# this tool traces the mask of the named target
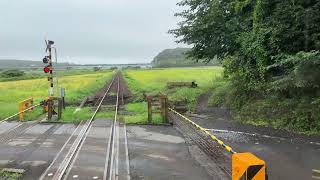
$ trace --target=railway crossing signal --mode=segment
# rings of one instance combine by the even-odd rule
[[[44,69],[43,67],[43,72],[47,74],[48,74],[48,81],[50,82],[49,95],[41,104],[45,107],[44,109],[48,114],[47,118],[49,121],[51,120],[53,115],[58,115],[58,121],[61,117],[62,111],[62,107],[64,98],[56,96],[54,96],[54,84],[53,73],[54,67],[53,69],[52,53],[52,49],[56,50],[55,51],[55,55],[56,61],[57,64],[57,57],[56,48],[51,46],[55,45],[54,44],[54,41],[50,40],[45,40],[46,45],[46,49],[45,51],[47,54],[42,60],[45,65]],[[58,81],[56,76],[57,83],[56,85],[58,88]],[[57,95],[59,94],[57,89]],[[57,111],[56,110],[56,106],[57,108],[58,106]]]
[[[44,64],[49,64],[47,65],[43,68],[44,73],[49,73],[48,80],[49,82],[50,80],[50,87],[49,92],[50,96],[52,96],[54,95],[54,91],[53,86],[54,86],[53,81],[53,76],[52,59],[52,46],[54,43],[54,41],[50,40],[45,40],[46,44],[46,48],[45,52],[49,53],[48,54],[48,55],[44,57],[42,61],[43,61]]]
[[[43,69],[44,73],[49,73],[51,68],[51,66],[50,65],[46,65]],[[44,64],[48,64],[50,61],[50,57],[49,56],[45,56],[42,61],[43,61]]]

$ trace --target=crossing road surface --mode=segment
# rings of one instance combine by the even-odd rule
[[[267,127],[259,127],[242,124],[232,121],[230,115],[226,112],[220,109],[215,109],[210,112],[201,113],[203,116],[192,116],[190,118],[203,127],[208,129],[213,134],[231,146],[236,152],[251,152],[266,161],[269,179],[276,180],[290,179],[291,180],[312,179],[312,169],[320,169],[320,137],[312,136],[311,137],[272,129]]]

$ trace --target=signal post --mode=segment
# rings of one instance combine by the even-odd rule
[[[54,115],[58,115],[58,120],[61,119],[62,113],[62,106],[64,103],[62,102],[62,98],[57,95],[58,96],[54,96],[54,83],[53,70],[52,55],[52,51],[54,43],[54,41],[48,40],[46,40],[46,53],[49,53],[43,59],[43,63],[47,65],[43,68],[44,73],[48,73],[48,75],[47,79],[50,83],[49,92],[49,97],[46,98],[44,102],[41,103],[46,107],[44,109],[47,113],[47,120],[51,121],[51,120]],[[55,107],[58,106],[58,108]],[[57,108],[57,112],[56,110]]]

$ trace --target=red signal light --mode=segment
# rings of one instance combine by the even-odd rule
[[[44,73],[48,73],[50,70],[49,66],[47,66],[43,68]]]

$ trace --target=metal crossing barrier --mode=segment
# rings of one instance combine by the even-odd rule
[[[197,128],[202,131],[207,135],[214,141],[215,141],[224,148],[225,148],[225,150],[233,154],[236,153],[231,147],[227,145],[222,141],[215,136],[210,133],[209,131],[202,127],[197,124],[181,114],[174,110],[175,109],[169,108],[169,110],[176,114],[190,123]]]
[[[33,102],[34,102],[32,97],[30,98],[29,98],[20,102],[19,103],[18,111],[19,113],[19,120],[22,121],[24,120],[25,111],[28,111],[31,115],[33,108],[30,108],[33,106]]]
[[[202,127],[185,116],[179,113],[170,107],[169,110],[170,111],[184,120],[200,131],[208,137],[211,139],[209,140],[216,142],[223,148],[228,152],[232,153],[232,170],[231,174],[229,174],[232,178],[232,180],[264,180],[268,179],[266,172],[266,168],[265,161],[262,160],[257,157],[251,153],[248,152],[244,153],[238,153],[233,150],[230,146],[225,144],[224,142],[213,135],[206,129]],[[203,139],[201,140],[205,140],[207,139]]]

